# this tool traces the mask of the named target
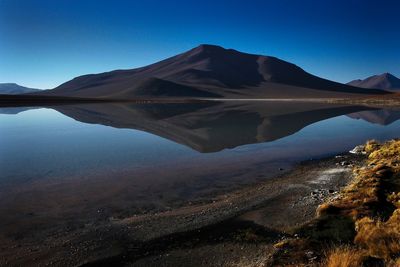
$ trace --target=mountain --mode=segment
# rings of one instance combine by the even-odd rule
[[[73,79],[52,90],[45,91],[40,94],[63,96],[90,97],[124,99],[146,97],[205,97],[244,98],[309,98],[357,96],[365,94],[382,94],[386,92],[378,90],[366,90],[334,82],[317,77],[306,72],[298,66],[274,57],[249,54],[212,45],[201,45],[186,52],[142,68],[127,70],[118,70],[97,74],[84,75]]]
[[[371,76],[367,78],[362,80],[360,79],[349,82],[348,85],[357,86],[357,87],[366,88],[380,89],[387,90],[400,91],[400,79],[393,75],[389,73],[383,73],[383,74]]]
[[[30,88],[18,85],[19,84],[11,83],[0,83],[0,94],[13,94],[11,95],[18,94],[31,93],[35,92],[39,92],[42,90]]]

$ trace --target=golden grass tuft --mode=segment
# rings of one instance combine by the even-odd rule
[[[373,150],[369,152],[369,156],[368,158],[370,162],[370,164],[379,163],[387,165],[388,164],[393,166],[391,167],[399,167],[398,163],[400,162],[400,141],[398,140],[393,140],[387,142],[380,146],[379,145],[379,149]]]
[[[330,267],[361,267],[367,255],[361,250],[355,249],[348,247],[339,247],[331,250],[327,255],[326,260],[322,263],[321,267],[323,266]]]
[[[388,201],[390,202],[399,209],[400,207],[400,192],[392,192],[388,197]]]
[[[382,165],[377,166],[369,169],[356,169],[357,174],[352,183],[343,189],[339,198],[333,201],[326,203],[320,205],[317,210],[317,216],[330,215],[335,215],[340,214],[344,216],[350,216],[355,220],[361,217],[372,216],[375,211],[371,207],[375,203],[379,202],[379,194],[381,194],[382,187],[381,189],[382,180],[386,174]]]
[[[389,265],[386,266],[391,267],[399,267],[400,265],[400,257],[394,260],[387,264]]]
[[[380,144],[375,140],[371,140],[367,142],[364,149],[366,153],[367,152],[369,154],[379,148]]]
[[[366,217],[361,219],[356,222],[356,226],[357,234],[353,242],[365,248],[370,256],[384,259],[388,261],[392,258],[400,254],[400,234],[399,230],[400,224],[399,216],[395,213],[389,220],[385,222],[378,220],[374,220]]]

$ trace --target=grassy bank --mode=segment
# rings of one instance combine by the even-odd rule
[[[353,169],[354,177],[351,183],[347,186],[337,195],[318,207],[317,216],[314,220],[301,227],[293,230],[293,238],[275,244],[276,250],[271,259],[271,266],[327,266],[331,267],[366,266],[400,266],[400,140],[395,140],[382,144],[370,140],[364,147],[364,151],[367,155],[367,162]]]
[[[335,99],[328,99],[326,102],[333,104],[339,104],[360,105],[364,105],[382,107],[399,107],[400,105],[400,93],[393,93],[393,94],[377,96],[358,98]]]

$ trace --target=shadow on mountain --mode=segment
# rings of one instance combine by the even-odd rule
[[[58,111],[76,120],[87,123],[100,124],[117,128],[129,128],[148,132],[184,145],[200,152],[214,152],[229,148],[233,148],[241,145],[272,141],[295,133],[306,126],[319,121],[342,115],[374,109],[366,107],[358,106],[329,105],[321,103],[306,103],[298,102],[294,103],[257,101],[249,102],[240,101],[232,102],[210,102],[185,104],[181,103],[157,104],[130,104],[124,103],[67,105],[53,107]]]

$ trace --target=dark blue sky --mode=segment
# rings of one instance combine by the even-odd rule
[[[202,43],[216,44],[246,52],[276,56],[296,64],[315,75],[342,82],[384,72],[400,75],[400,1],[360,1],[350,0],[290,1],[286,0],[264,1],[205,1],[163,1],[159,0],[133,1],[56,0],[39,1],[0,0],[0,82],[14,82],[31,87],[51,88],[79,75],[123,68],[132,68],[146,65],[187,50]]]

